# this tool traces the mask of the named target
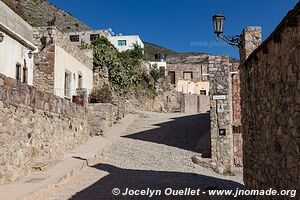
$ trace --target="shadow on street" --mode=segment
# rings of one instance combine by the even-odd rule
[[[137,133],[129,135],[123,137],[132,139],[145,141],[163,144],[174,147],[199,153],[202,153],[203,157],[210,157],[210,115],[211,114],[207,113],[200,114],[180,117],[176,118],[172,118],[173,121],[166,122],[152,125],[158,127]]]
[[[164,191],[166,188],[181,189],[189,188],[203,191],[207,189],[234,189],[238,188],[242,189],[244,186],[236,182],[207,176],[189,173],[169,172],[126,169],[119,168],[108,164],[98,164],[91,167],[110,173],[89,187],[79,192],[72,197],[71,200],[100,200],[123,199],[130,199],[139,200],[150,199],[148,196],[125,196],[121,195],[115,196],[111,193],[114,188],[119,188],[123,194],[126,188],[137,190],[137,189],[141,189],[145,190],[149,187],[152,191],[156,189],[162,191],[162,195],[152,197],[151,199],[178,199],[182,200],[205,199],[210,199],[207,195],[193,196],[165,196]]]

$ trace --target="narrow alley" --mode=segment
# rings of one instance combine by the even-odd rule
[[[115,188],[119,188],[121,193],[125,192],[126,188],[137,190],[156,189],[162,190],[167,188],[178,189],[188,188],[205,190],[210,188],[229,189],[243,188],[242,181],[242,177],[224,176],[212,172],[212,170],[203,168],[195,164],[191,161],[191,157],[208,150],[210,141],[209,134],[209,114],[190,115],[154,113],[147,112],[140,115],[131,125],[127,130],[127,134],[115,138],[112,145],[104,151],[99,163],[89,167],[78,175],[57,185],[43,192],[30,197],[31,200],[37,199],[58,200],[70,199],[75,200],[88,200],[129,199],[148,199],[148,197],[138,196],[113,196],[112,191]],[[191,196],[186,197],[174,196],[157,196],[152,199],[193,199]],[[199,196],[194,199],[208,199],[208,196]]]

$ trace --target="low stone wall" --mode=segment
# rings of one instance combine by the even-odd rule
[[[203,95],[197,95],[187,94],[183,94],[184,98],[183,99],[183,106],[182,111],[185,113],[191,114],[204,113],[210,111],[210,100],[209,96]]]
[[[39,91],[34,87],[24,84],[0,74],[0,183],[2,184],[8,181],[13,181],[29,173],[37,162],[50,159],[58,159],[72,149],[85,142],[89,137],[89,129],[86,117],[86,111],[84,107],[78,105],[49,93]]]
[[[114,105],[110,103],[93,103],[89,104],[89,110],[88,119],[91,129],[91,133],[90,131],[91,136],[101,135],[103,131],[114,124],[120,119],[124,117],[127,112],[127,107],[126,102],[122,101],[116,105]]]
[[[284,19],[267,40],[254,51],[244,63],[241,69],[242,123],[244,127],[243,131],[244,149],[244,182],[247,189],[267,189],[271,188],[279,190],[284,189],[299,189],[300,183],[300,96],[300,39],[299,35],[300,25],[300,4],[298,4]],[[275,197],[271,199],[284,199],[289,197]],[[259,199],[266,199],[262,195]]]

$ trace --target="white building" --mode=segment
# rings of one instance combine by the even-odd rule
[[[107,29],[109,30],[94,30],[90,31],[72,32],[66,33],[67,36],[71,42],[77,45],[81,45],[90,44],[95,41],[101,38],[102,37],[106,37],[120,52],[133,49],[135,44],[139,45],[140,47],[144,49],[144,45],[142,41],[138,35],[114,35],[114,34],[111,29]]]
[[[159,70],[161,73],[162,74],[166,76],[168,71],[167,66],[166,58],[164,54],[158,53],[159,54],[155,54],[155,61],[150,61],[151,68],[155,68]]]
[[[0,0],[0,73],[28,84],[31,85],[33,84],[33,64],[32,53],[37,49],[33,43],[33,28],[18,15],[7,6]]]
[[[123,51],[130,50],[134,49],[134,45],[138,45],[143,49],[144,49],[144,45],[142,41],[138,35],[122,35],[118,36],[110,36],[106,38],[118,49],[118,51],[122,52]]]

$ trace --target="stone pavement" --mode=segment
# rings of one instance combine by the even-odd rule
[[[91,164],[77,175],[46,190],[38,192],[28,198],[31,200],[114,200],[118,199],[131,200],[145,200],[151,198],[147,196],[128,196],[120,195],[114,196],[112,193],[113,188],[118,188],[122,192],[126,191],[126,188],[135,189],[156,189],[164,191],[166,188],[179,189],[190,188],[204,190],[215,188],[222,189],[230,189],[243,188],[242,177],[221,175],[193,163],[191,158],[195,155],[198,155],[205,150],[206,143],[211,141],[204,136],[208,133],[209,123],[209,113],[193,115],[189,115],[181,113],[158,113],[142,112],[141,116],[132,123],[123,134],[113,140],[112,144],[102,152],[101,157],[97,163]],[[170,196],[162,195],[156,196],[150,199],[165,200],[169,199],[188,200],[208,199],[212,200],[221,199],[230,199],[232,198],[202,195],[198,196]]]
[[[138,116],[137,115],[129,114],[112,127],[107,130],[105,136],[100,136],[91,138],[87,143],[67,154],[62,161],[45,171],[35,172],[21,180],[13,183],[0,186],[0,199],[7,200],[25,200],[27,196],[32,194],[38,191],[44,190],[69,178],[77,174],[86,167],[97,163],[97,162],[101,156],[101,152],[105,150],[113,141],[117,136],[123,134]]]

